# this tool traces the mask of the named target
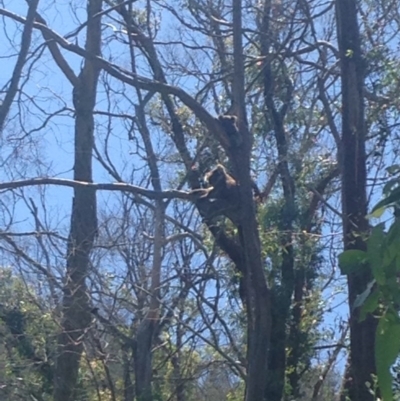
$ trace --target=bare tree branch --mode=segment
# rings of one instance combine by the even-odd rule
[[[187,200],[194,200],[194,197],[188,192],[176,190],[158,191],[148,190],[134,185],[121,183],[99,183],[99,184],[68,179],[50,178],[34,178],[31,179],[7,182],[0,183],[0,189],[15,189],[29,186],[48,185],[56,185],[74,188],[90,187],[96,190],[115,191],[120,191],[130,193],[139,194],[148,198],[157,200],[164,199],[173,199],[175,198]]]
[[[18,86],[21,75],[28,53],[30,45],[34,23],[35,15],[39,0],[33,0],[29,2],[29,7],[26,20],[24,18],[24,24],[25,24],[22,35],[21,46],[8,90],[4,99],[0,106],[0,132],[2,131],[5,120],[9,112],[10,108],[18,89]]]

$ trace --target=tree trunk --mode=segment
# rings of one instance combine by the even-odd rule
[[[58,354],[56,360],[54,390],[54,401],[75,401],[75,391],[77,384],[80,360],[83,348],[84,336],[91,320],[89,301],[85,280],[88,274],[91,252],[97,229],[96,202],[96,193],[92,188],[76,187],[74,191],[71,220],[71,226],[68,242],[66,274],[64,288],[62,329],[58,341]],[[92,182],[92,153],[94,137],[94,126],[93,111],[96,99],[96,92],[99,70],[91,61],[86,60],[73,91],[73,100],[76,115],[75,126],[75,151],[74,180]],[[100,17],[92,18],[101,11],[102,0],[88,0],[88,17],[86,50],[92,54],[100,54],[100,38],[101,34]]]
[[[149,307],[149,311],[140,324],[136,336],[136,343],[134,355],[135,382],[136,398],[142,401],[153,401],[152,381],[153,375],[152,354],[152,350],[155,334],[159,326],[160,310],[160,301],[161,271],[163,256],[163,247],[165,235],[165,203],[161,200],[156,200],[154,210],[154,226],[153,255],[151,275],[151,282]],[[142,100],[140,92],[138,90],[138,104],[135,108],[136,115],[139,123],[139,131],[143,140],[148,160],[152,185],[155,191],[162,192],[160,176],[157,163],[157,157],[152,145],[151,138],[151,134],[146,125],[145,112],[145,104]]]
[[[337,27],[341,66],[342,104],[342,148],[339,154],[342,178],[342,199],[343,221],[344,249],[366,249],[365,236],[368,232],[368,223],[365,217],[367,213],[366,182],[366,163],[365,140],[366,135],[363,92],[364,86],[364,67],[361,53],[360,36],[358,26],[356,0],[336,0]],[[371,382],[371,374],[376,374],[374,354],[376,322],[370,314],[363,322],[359,322],[359,308],[353,309],[356,297],[365,290],[367,285],[372,279],[368,269],[364,271],[348,275],[348,289],[350,313],[350,362],[345,385],[348,395],[352,401],[366,401],[375,399],[366,386],[366,382]]]
[[[240,183],[240,189],[241,221],[239,229],[240,237],[240,244],[243,251],[243,263],[246,300],[247,323],[248,327],[247,334],[247,375],[245,401],[262,401],[264,397],[265,382],[268,370],[268,352],[270,341],[271,317],[270,292],[267,284],[261,256],[261,247],[253,195],[253,187],[250,170],[251,153],[253,144],[253,137],[248,128],[246,116],[245,81],[242,35],[242,0],[232,0],[233,16],[234,77],[233,86],[233,109],[237,114],[239,131],[241,135],[242,145],[230,147],[230,159],[235,175]]]

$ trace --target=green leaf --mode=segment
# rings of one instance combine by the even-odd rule
[[[375,312],[378,307],[379,303],[380,293],[377,289],[374,289],[367,298],[363,304],[361,310],[360,314],[359,321],[364,321],[367,315],[367,314]]]
[[[383,248],[384,253],[383,254],[383,267],[387,273],[388,269],[393,263],[400,254],[400,223],[398,222],[393,223],[388,232],[385,246]]]
[[[390,174],[392,175],[398,173],[400,170],[400,165],[396,164],[392,165],[386,168],[386,171]]]
[[[384,224],[379,224],[373,228],[370,236],[367,242],[367,251],[368,261],[374,277],[379,285],[384,285],[386,280],[385,271],[383,267],[383,250],[385,246],[386,234],[384,231]]]
[[[400,202],[400,187],[398,187],[391,192],[391,194],[376,204],[372,211],[373,215],[378,209],[391,207],[392,206],[397,203]]]
[[[363,305],[367,298],[369,297],[376,282],[375,279],[368,284],[366,289],[360,294],[357,296],[352,307],[354,309]]]
[[[377,370],[378,382],[383,401],[393,401],[392,380],[390,369],[398,356],[400,351],[400,323],[397,316],[391,313],[390,315],[383,316],[380,320],[377,328],[376,339],[375,354]]]
[[[396,242],[400,244],[400,222],[397,220],[395,220],[393,224],[391,226],[388,232],[387,238],[388,240],[388,244],[390,244],[394,242]]]
[[[347,275],[354,272],[358,271],[365,267],[365,263],[367,260],[367,253],[361,250],[357,250],[347,250],[343,252],[339,255],[339,266],[341,273]]]
[[[375,207],[371,213],[367,216],[369,219],[373,218],[377,218],[377,219],[381,217],[386,210],[386,207],[382,207],[378,208]]]
[[[396,176],[396,178],[390,180],[386,182],[382,190],[384,196],[390,195],[391,192],[398,187],[399,187],[399,180]],[[387,172],[390,174],[391,174],[389,171]]]

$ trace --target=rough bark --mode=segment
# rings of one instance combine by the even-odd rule
[[[366,250],[365,235],[368,231],[368,223],[365,217],[367,213],[366,180],[366,157],[365,146],[366,128],[365,124],[363,91],[364,87],[364,63],[361,52],[360,39],[357,17],[357,4],[355,0],[336,0],[337,27],[341,66],[342,106],[342,148],[339,156],[340,160],[342,180],[342,198],[344,250],[353,249]],[[374,350],[376,322],[372,316],[368,316],[363,322],[359,322],[359,309],[353,309],[356,297],[365,290],[367,285],[371,280],[371,274],[366,269],[361,272],[353,273],[348,275],[348,291],[350,311],[350,363],[347,371],[345,388],[352,401],[364,401],[373,400],[374,396],[369,391],[365,383],[371,381],[371,374],[375,374]],[[343,400],[346,394],[342,394]]]
[[[271,343],[275,345],[269,352],[269,369],[264,392],[266,400],[280,401],[284,394],[285,388],[287,336],[287,326],[290,319],[290,310],[295,283],[295,268],[293,242],[293,222],[296,217],[295,202],[295,189],[294,180],[289,169],[287,135],[285,131],[284,122],[292,94],[292,87],[289,79],[286,89],[286,102],[278,111],[274,99],[274,78],[269,57],[268,56],[263,65],[263,84],[264,98],[266,109],[266,119],[273,128],[278,154],[278,170],[281,181],[285,201],[281,211],[280,222],[280,229],[282,233],[280,242],[282,249],[282,262],[280,267],[282,276],[281,284],[272,289],[272,324],[274,328],[271,335]],[[260,44],[263,55],[268,55],[270,48],[270,31],[269,27],[271,8],[270,2],[265,0],[260,36]]]
[[[88,274],[91,253],[97,229],[96,204],[96,193],[93,188],[75,187],[74,192],[71,220],[71,226],[68,242],[66,272],[64,287],[62,330],[58,340],[58,353],[56,361],[54,388],[54,400],[59,401],[72,401],[76,398],[74,392],[77,383],[79,367],[85,333],[89,326],[91,320],[88,295],[85,280]],[[99,68],[91,60],[85,60],[84,66],[79,76],[73,91],[73,101],[75,108],[75,151],[74,180],[92,182],[92,153],[94,138],[94,124],[93,111],[96,99],[96,91],[99,72]],[[86,50],[95,55],[100,55],[101,32],[100,19],[93,16],[101,11],[102,0],[89,0],[87,8],[88,18],[86,46]]]
[[[258,225],[253,197],[253,185],[250,172],[250,161],[253,142],[253,137],[248,128],[246,117],[244,66],[242,36],[242,5],[241,0],[232,0],[233,12],[233,36],[234,58],[233,105],[237,113],[239,130],[243,143],[239,146],[232,148],[229,154],[234,173],[240,183],[240,202],[242,210],[242,220],[240,228],[240,242],[243,253],[244,278],[246,289],[246,306],[248,331],[247,348],[247,375],[245,401],[260,401],[264,399],[264,390],[268,367],[268,352],[270,341],[271,318],[270,293],[267,284],[261,257],[261,247],[258,229]]]

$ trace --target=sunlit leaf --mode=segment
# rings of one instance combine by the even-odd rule
[[[360,314],[360,316],[359,320],[362,321],[366,318],[367,314],[372,313],[378,308],[379,302],[379,298],[380,294],[378,290],[376,289],[371,292],[370,290],[370,294],[364,302],[363,302]],[[357,303],[357,298],[356,301]]]
[[[390,195],[385,198],[376,204],[372,211],[372,215],[373,214],[379,209],[383,208],[387,208],[394,205],[399,202],[400,202],[400,187],[393,190]]]
[[[366,289],[360,294],[357,296],[353,306],[351,307],[354,309],[358,307],[362,306],[371,293],[374,285],[376,284],[376,283],[375,279],[368,284]]]

